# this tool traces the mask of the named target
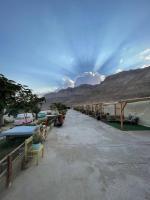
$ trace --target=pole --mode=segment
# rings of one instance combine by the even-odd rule
[[[123,107],[121,102],[121,110],[120,117],[121,125],[121,129],[123,129],[123,111],[122,113]]]
[[[114,113],[116,119],[116,104],[114,104]]]
[[[123,129],[124,115],[124,110],[127,104],[127,102],[121,102],[121,114],[120,118],[121,122],[121,129]]]
[[[10,187],[11,186],[12,176],[12,160],[10,155],[8,155],[7,160],[7,187]]]

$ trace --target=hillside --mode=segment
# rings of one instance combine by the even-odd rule
[[[108,76],[101,84],[93,86],[89,85],[82,85],[78,87],[74,88],[69,88],[62,90],[58,91],[60,92],[49,93],[45,95],[47,102],[43,107],[47,107],[50,103],[57,102],[62,102],[67,104],[70,105],[81,103],[85,103],[94,102],[104,101],[108,102],[123,99],[139,97],[150,96],[150,67],[146,67],[148,68],[125,71],[112,75]]]

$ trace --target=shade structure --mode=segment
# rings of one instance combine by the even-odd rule
[[[39,127],[40,126],[17,126],[13,128],[3,132],[0,134],[0,137],[9,136],[24,136],[22,137],[27,136],[34,135],[37,131]]]

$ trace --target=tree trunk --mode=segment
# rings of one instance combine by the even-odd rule
[[[36,121],[38,118],[38,113],[36,111],[35,115]]]
[[[4,115],[3,111],[1,109],[0,114],[0,127],[4,125],[4,119],[3,115]]]

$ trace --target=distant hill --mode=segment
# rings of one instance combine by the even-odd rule
[[[45,95],[45,96],[47,100],[46,104],[43,106],[45,107],[49,106],[51,103],[56,102],[62,102],[68,105],[72,105],[82,103],[87,103],[104,101],[107,102],[123,99],[139,97],[150,96],[150,67],[146,67],[148,68],[125,71],[112,75],[108,76],[101,84],[92,86],[93,85],[82,85],[78,87],[73,88],[69,88],[61,90],[58,92],[49,93]]]

